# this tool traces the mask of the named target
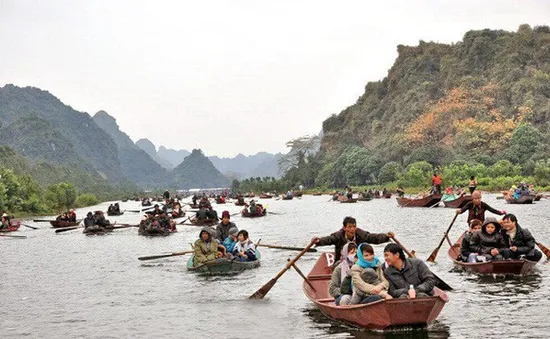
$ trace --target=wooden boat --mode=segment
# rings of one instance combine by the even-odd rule
[[[291,196],[284,195],[282,198],[282,200],[292,200],[294,198],[291,194]]]
[[[372,199],[372,197],[360,197],[362,198],[358,198],[355,200],[360,201],[371,201]]]
[[[144,200],[146,201],[142,201],[141,205],[144,206],[152,206],[152,202],[149,200]]]
[[[150,236],[167,236],[177,232],[177,229],[171,230],[166,230],[162,228],[153,228],[151,229],[139,229],[138,232],[139,235]]]
[[[433,194],[422,198],[412,199],[404,197],[399,198],[401,197],[396,198],[397,200],[398,205],[402,207],[430,207],[438,203],[441,199],[442,195],[440,194]]]
[[[124,211],[116,212],[111,212],[107,211],[107,215],[110,216],[119,216],[124,214]]]
[[[323,194],[321,193],[312,193],[313,196],[320,196]]]
[[[242,201],[243,202],[238,202],[238,201],[234,203],[236,206],[245,206],[246,204],[246,202]]]
[[[262,194],[258,197],[261,199],[271,199],[272,197],[272,195],[266,194]]]
[[[353,199],[341,200],[340,199],[340,203],[355,203],[359,200],[356,198],[351,198]]]
[[[303,196],[303,192],[294,192],[293,195],[295,197],[301,197]]]
[[[536,194],[534,198],[535,203],[536,201],[540,201],[541,197],[542,199],[542,194]]]
[[[267,211],[268,210],[264,209],[262,210],[262,214],[252,214],[246,209],[245,209],[241,212],[241,216],[243,217],[252,218],[262,217],[266,215]]]
[[[392,193],[388,192],[384,194],[383,193],[382,197],[388,199],[392,197]]]
[[[83,230],[83,233],[87,235],[97,235],[109,233],[113,231],[114,227],[101,227],[91,226]]]
[[[193,260],[194,256],[192,255],[189,259],[187,263],[187,270],[195,272],[213,275],[234,274],[239,273],[245,270],[255,268],[260,266],[260,261],[261,257],[260,253],[258,249],[256,249],[256,255],[257,259],[253,261],[249,261],[243,262],[224,258],[220,259],[207,263],[201,265],[193,268]]]
[[[469,202],[473,200],[472,199],[471,195],[462,195],[457,198],[452,200],[447,200],[443,199],[443,202],[445,207],[456,208],[461,208]]]
[[[333,297],[329,295],[329,285],[332,271],[331,267],[334,262],[334,253],[324,253],[319,258],[307,277],[312,286],[305,281],[303,283],[303,290],[306,296],[320,309],[323,314],[332,319],[350,324],[361,328],[381,330],[398,327],[424,326],[437,318],[448,299],[447,295],[438,288],[434,289],[434,296],[426,298],[381,300],[373,303],[341,306],[335,306]]]
[[[462,239],[462,235],[453,246],[449,248],[448,253],[449,256],[456,266],[468,272],[484,275],[525,275],[530,273],[538,262],[523,259],[519,260],[512,260],[494,261],[471,263],[465,262],[456,259],[460,256],[460,250]]]
[[[78,225],[80,222],[80,220],[75,221],[77,222],[72,222],[64,221],[52,220],[54,221],[50,221],[51,226],[54,228],[70,227],[74,226],[78,226]]]
[[[10,221],[11,225],[9,228],[4,228],[0,229],[0,232],[4,233],[9,232],[17,231],[20,228],[21,224],[19,220],[12,220]]]
[[[225,201],[226,200],[216,199],[216,203],[219,204],[224,204],[227,202]]]
[[[510,195],[506,195],[505,198],[506,202],[510,204],[532,204],[534,199],[534,197],[530,195],[523,195],[516,199],[512,196]]]

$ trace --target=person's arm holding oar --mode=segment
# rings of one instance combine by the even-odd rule
[[[272,279],[253,294],[248,299],[263,299],[265,296],[275,284],[278,279],[289,269],[293,266],[296,261],[300,259],[300,257],[304,255],[315,243],[312,241],[293,259],[287,263],[285,267]]]

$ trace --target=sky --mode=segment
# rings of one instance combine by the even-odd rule
[[[0,85],[34,86],[48,91],[73,108],[91,114],[103,109],[114,117],[121,129],[133,139],[148,138],[157,146],[178,149],[201,148],[206,155],[231,156],[261,152],[288,152],[285,142],[301,136],[319,134],[325,119],[355,103],[368,82],[382,80],[397,57],[397,45],[417,45],[420,40],[452,43],[460,41],[468,30],[489,28],[516,31],[520,24],[550,25],[550,1],[503,0],[417,1],[317,1],[205,0],[201,1],[33,0],[0,0]]]

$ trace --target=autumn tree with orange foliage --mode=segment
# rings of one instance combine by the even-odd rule
[[[438,144],[449,148],[460,149],[466,151],[471,151],[477,154],[486,154],[491,155],[504,149],[514,130],[523,119],[524,115],[529,113],[529,108],[523,107],[519,108],[513,117],[504,117],[496,102],[496,95],[499,87],[493,83],[476,89],[467,89],[462,87],[450,89],[446,96],[433,105],[430,110],[418,117],[405,131],[404,138],[413,147]]]

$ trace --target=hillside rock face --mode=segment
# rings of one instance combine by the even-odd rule
[[[172,169],[176,166],[183,161],[183,157],[177,164],[173,164],[169,161],[159,156],[155,146],[149,139],[143,138],[136,141],[135,145],[139,148],[146,152],[149,156],[165,169]]]
[[[115,119],[107,113],[103,111],[98,111],[93,118],[94,122],[110,135],[117,145],[118,150],[118,154],[122,172],[126,176],[132,181],[141,187],[146,188],[165,187],[167,182],[167,173],[166,169],[162,167],[144,151],[134,144],[127,134],[121,131]]]
[[[397,58],[384,80],[367,83],[365,91],[354,104],[324,121],[321,153],[326,161],[335,161],[348,146],[359,146],[376,155],[383,157],[386,162],[395,161],[406,164],[414,160],[422,160],[431,154],[437,153],[441,163],[457,160],[475,160],[484,162],[505,159],[515,162],[544,157],[542,146],[548,139],[550,128],[550,29],[546,26],[532,28],[522,24],[516,32],[493,30],[468,31],[461,42],[451,45],[419,41],[419,45],[414,47],[399,45]],[[530,136],[532,148],[526,140],[526,135]]]

